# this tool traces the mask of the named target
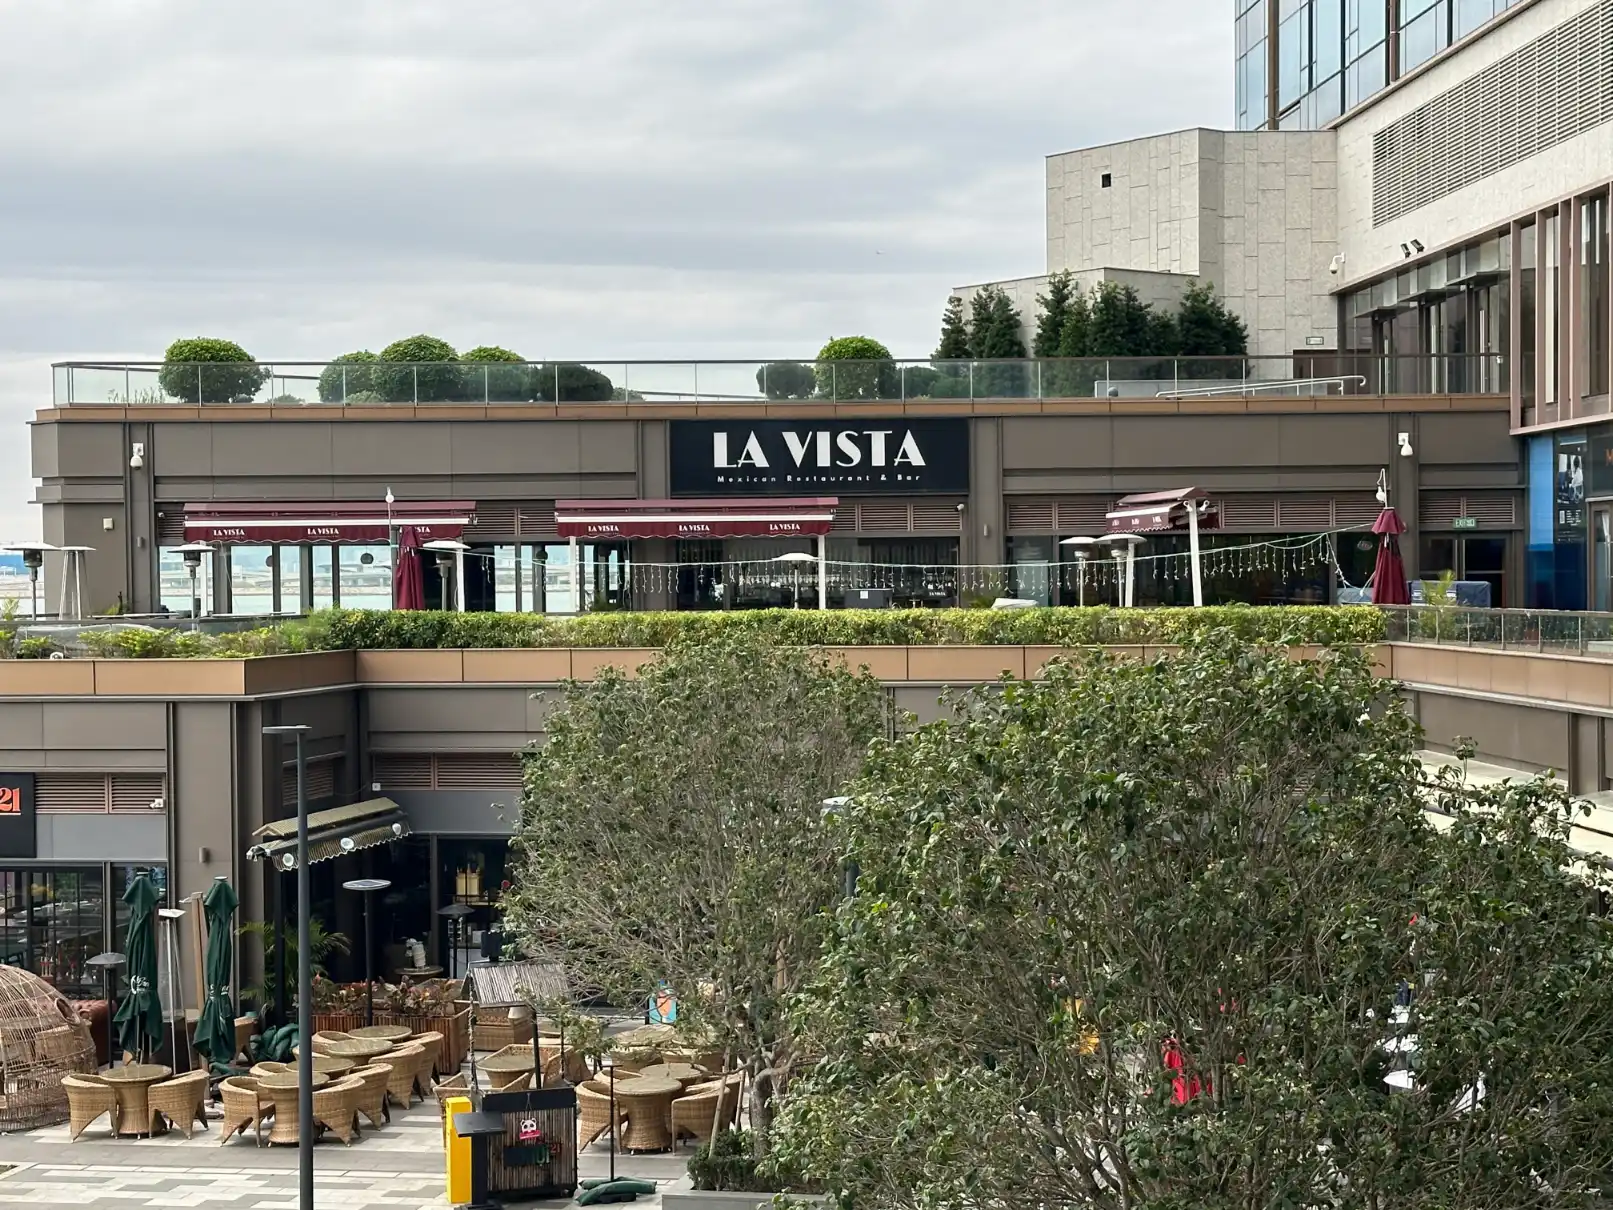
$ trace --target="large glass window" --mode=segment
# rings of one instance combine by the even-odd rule
[[[1583,362],[1579,376],[1583,394],[1593,396],[1609,393],[1610,284],[1613,280],[1609,262],[1610,258],[1609,197],[1605,194],[1587,199],[1582,208],[1581,335],[1580,346],[1583,351]]]
[[[267,546],[233,546],[227,551],[230,570],[230,612],[237,614],[267,614],[275,612],[274,583],[274,548]]]
[[[494,590],[494,608],[500,612],[514,612],[523,608],[521,586],[519,582],[517,558],[520,548],[513,546],[497,546],[493,552],[492,567]]]
[[[1448,46],[1450,41],[1450,0],[1403,0],[1400,13],[1401,29],[1401,71],[1406,73],[1426,62]]]
[[[392,574],[390,546],[380,545],[338,546],[339,578],[338,590],[341,607],[347,609],[386,610],[392,607]]]
[[[336,605],[334,551],[330,545],[318,545],[310,548],[312,575],[312,606],[315,610],[332,608]]]
[[[1539,305],[1542,311],[1541,354],[1544,361],[1545,387],[1543,402],[1550,404],[1558,401],[1560,360],[1560,218],[1554,214],[1545,220],[1543,228],[1545,274],[1540,286]]]
[[[1016,598],[1033,601],[1040,605],[1051,605],[1053,582],[1056,567],[1054,538],[1039,538],[1015,537],[1009,540],[1010,561],[1013,565],[1013,578],[1009,588],[1009,595]]]
[[[1518,353],[1521,398],[1532,403],[1536,396],[1537,299],[1538,229],[1536,223],[1529,222],[1520,229],[1519,271],[1520,291],[1520,346]]]
[[[1236,116],[1238,130],[1259,129],[1266,124],[1268,113],[1267,81],[1268,27],[1268,0],[1238,0],[1238,14],[1236,24]]]
[[[277,549],[277,580],[279,596],[279,611],[287,613],[302,613],[302,575],[304,548],[297,545],[283,545]]]
[[[160,611],[188,615],[192,612],[193,604],[190,570],[182,556],[167,548],[159,550],[158,574]],[[197,568],[195,590],[202,616],[212,612],[213,588],[213,558],[209,555],[203,555]]]
[[[101,866],[0,870],[0,945],[5,963],[33,971],[72,999],[100,998],[101,992],[100,972],[86,965],[88,958],[106,950],[104,878]]]

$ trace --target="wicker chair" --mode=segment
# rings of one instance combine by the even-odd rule
[[[312,1045],[316,1054],[327,1054],[334,1053],[328,1048],[335,1043],[351,1041],[351,1035],[336,1031],[320,1031],[312,1034]]]
[[[577,1086],[576,1091],[579,1109],[578,1140],[579,1154],[610,1127],[610,1112],[611,1102],[609,1086],[595,1081],[587,1081]],[[616,1109],[618,1145],[620,1141],[620,1126],[625,1120],[625,1109],[617,1102]]]
[[[662,1051],[645,1048],[633,1048],[611,1053],[611,1059],[613,1066],[620,1071],[628,1073],[637,1073],[645,1067],[663,1063]]]
[[[417,1033],[409,1040],[408,1045],[421,1045],[426,1052],[427,1060],[422,1069],[423,1074],[432,1079],[442,1070],[439,1065],[445,1042],[445,1035],[437,1031]]]
[[[393,1068],[388,1083],[388,1096],[406,1110],[410,1107],[416,1088],[418,1070],[425,1057],[424,1048],[416,1046],[403,1046],[395,1049],[381,1058],[380,1062]]]
[[[219,1088],[224,1110],[220,1143],[224,1144],[237,1132],[244,1134],[247,1127],[255,1129],[257,1146],[263,1146],[262,1126],[264,1118],[273,1112],[273,1101],[260,1091],[256,1077],[230,1077],[221,1081]]]
[[[530,1089],[534,1073],[529,1070],[512,1073],[489,1073],[488,1077],[490,1090],[496,1092],[524,1092]]]
[[[205,1130],[207,1123],[205,1107],[207,1098],[209,1076],[205,1070],[196,1070],[151,1086],[147,1092],[149,1113],[148,1132],[155,1135],[158,1116],[166,1118],[171,1126],[183,1130],[187,1139],[191,1138],[193,1125],[198,1121]]]
[[[458,1097],[470,1097],[470,1090],[468,1078],[464,1073],[460,1073],[439,1082],[435,1086],[433,1092],[439,1106],[439,1115],[441,1120],[446,1120],[446,1105],[449,1100]]]
[[[86,1128],[103,1115],[108,1115],[111,1131],[115,1135],[119,1125],[119,1110],[115,1089],[95,1077],[70,1074],[62,1077],[61,1082],[67,1096],[70,1122],[70,1142],[75,1141]]]
[[[360,1080],[362,1087],[358,1100],[358,1108],[373,1126],[380,1126],[383,1121],[390,1122],[390,1112],[388,1106],[388,1087],[392,1074],[392,1066],[384,1063],[377,1063],[355,1069],[348,1073],[348,1078]]]
[[[245,1055],[248,1051],[250,1041],[257,1031],[258,1019],[254,1016],[242,1016],[234,1019],[235,1049],[235,1056]]]
[[[253,1066],[250,1070],[250,1075],[260,1078],[267,1075],[281,1075],[295,1072],[295,1068],[285,1063],[273,1061],[264,1061]]]
[[[681,1137],[689,1137],[701,1143],[710,1142],[714,1120],[719,1128],[733,1126],[737,1120],[741,1077],[736,1074],[690,1087],[684,1095],[672,1101],[670,1119],[674,1146]]]
[[[359,1102],[364,1090],[363,1081],[350,1077],[313,1092],[313,1115],[317,1124],[337,1137],[346,1145],[350,1145],[354,1137],[360,1137],[358,1123]]]

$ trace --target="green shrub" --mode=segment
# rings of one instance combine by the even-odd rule
[[[756,378],[758,387],[769,400],[802,400],[811,398],[816,388],[816,377],[813,365],[798,362],[781,361],[767,364],[757,371]]]
[[[326,402],[354,401],[357,394],[375,392],[373,365],[381,359],[368,349],[345,354],[333,360],[320,375],[318,386],[319,399]]]
[[[454,348],[446,342],[428,335],[418,335],[393,342],[383,349],[373,370],[373,387],[387,402],[442,402],[462,399],[465,394],[465,374]]]
[[[688,1162],[688,1170],[694,1189],[704,1191],[727,1191],[769,1193],[814,1193],[820,1191],[798,1173],[785,1171],[775,1162],[755,1155],[751,1132],[743,1130],[722,1130],[709,1143],[701,1144]]]
[[[602,372],[581,364],[569,363],[550,364],[534,367],[534,393],[537,399],[547,402],[590,402],[611,401],[615,396],[616,390],[610,378]]]
[[[900,389],[896,367],[889,349],[877,340],[863,336],[832,339],[819,351],[816,372],[818,394],[825,399],[838,400],[876,399],[885,400],[898,398]]]
[[[165,395],[184,401],[212,403],[250,401],[269,376],[269,371],[257,363],[239,344],[213,337],[175,340],[165,352],[163,369],[159,372],[159,382]]]
[[[518,353],[498,346],[482,346],[464,353],[460,360],[467,365],[465,383],[466,397],[473,400],[485,399],[494,402],[525,402],[534,399],[537,385],[533,370]]]
[[[15,643],[14,658],[35,660],[47,659],[59,649],[47,638],[35,636],[20,639]]]

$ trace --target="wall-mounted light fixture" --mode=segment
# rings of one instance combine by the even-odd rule
[[[1402,457],[1409,458],[1414,456],[1414,450],[1412,445],[1410,432],[1402,432],[1398,434],[1399,453]]]
[[[128,465],[133,469],[140,469],[144,466],[145,444],[140,442],[134,442],[131,447],[131,454]]]

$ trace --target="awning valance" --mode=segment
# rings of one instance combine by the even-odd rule
[[[308,818],[310,864],[393,841],[412,834],[408,819],[396,801],[382,797],[313,813]],[[257,829],[253,834],[256,842],[247,852],[248,859],[267,860],[282,868],[295,868],[297,823],[294,818],[272,822]]]
[[[818,498],[733,500],[559,501],[556,505],[556,519],[559,535],[566,538],[684,538],[783,537],[826,534],[831,530],[838,498]]]
[[[471,502],[394,502],[390,507],[384,502],[327,502],[261,502],[187,504],[184,509],[184,535],[187,542],[212,542],[225,544],[297,542],[344,543],[387,543],[396,529],[413,526],[422,541],[461,537],[466,527],[475,523],[475,505]]]
[[[1199,488],[1185,488],[1171,491],[1139,494],[1121,498],[1107,515],[1107,525],[1109,533],[1150,533],[1188,530],[1191,513],[1196,511],[1200,530],[1219,529],[1221,524],[1219,506]]]

